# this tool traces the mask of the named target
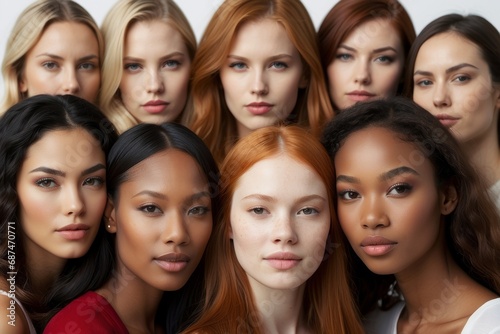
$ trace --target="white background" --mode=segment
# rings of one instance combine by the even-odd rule
[[[417,33],[430,21],[442,15],[450,13],[469,14],[477,14],[486,18],[500,30],[500,0],[400,0],[412,18]],[[198,40],[201,36],[206,25],[222,0],[175,0],[184,12],[192,26]],[[8,37],[16,19],[23,9],[34,0],[0,0],[0,64],[2,60]],[[309,12],[317,29],[325,15],[338,0],[302,0]],[[99,25],[110,8],[117,0],[75,0],[89,11]],[[3,99],[3,78],[0,82],[0,95]]]

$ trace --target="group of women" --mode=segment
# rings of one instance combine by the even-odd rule
[[[409,15],[397,0],[341,0],[331,8],[317,32],[301,0],[225,0],[214,14],[198,44],[183,12],[172,0],[117,0],[99,28],[87,11],[73,0],[37,0],[21,14],[10,36],[2,67],[6,90],[0,110],[0,295],[1,333],[500,333],[500,119],[500,33],[482,16],[449,14],[432,21],[417,36]]]

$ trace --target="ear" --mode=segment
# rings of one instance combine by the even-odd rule
[[[440,196],[440,201],[441,211],[442,215],[447,215],[453,212],[457,205],[458,201],[458,194],[455,186],[451,183],[451,182],[444,186]]]
[[[21,76],[19,80],[18,87],[19,85],[19,91],[22,93],[27,93],[28,89],[26,82],[26,79],[25,81],[24,76]]]
[[[105,226],[106,230],[110,233],[116,233],[117,229],[116,222],[116,212],[115,208],[114,203],[111,197],[108,196],[106,207],[104,211],[104,216]]]

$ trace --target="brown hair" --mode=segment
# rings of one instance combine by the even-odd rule
[[[221,161],[237,139],[236,122],[225,103],[223,90],[219,75],[220,70],[224,64],[230,51],[231,44],[238,29],[243,23],[264,18],[268,18],[274,20],[283,26],[293,44],[300,54],[304,67],[304,73],[308,83],[306,89],[300,89],[297,102],[292,114],[294,118],[289,121],[306,127],[310,127],[313,133],[319,135],[323,126],[333,115],[319,57],[319,52],[313,23],[306,9],[300,0],[226,0],[218,9],[207,26],[198,48],[193,64],[192,98],[193,105],[187,120],[187,125],[207,143],[217,161]]]
[[[240,140],[228,154],[221,167],[221,201],[222,205],[220,223],[215,229],[212,240],[207,250],[207,266],[208,270],[206,280],[206,302],[199,319],[186,331],[190,333],[262,333],[259,316],[255,306],[247,276],[236,257],[233,245],[229,237],[231,200],[239,178],[254,164],[264,159],[281,154],[285,154],[313,169],[326,185],[332,218],[329,240],[334,247],[327,246],[325,259],[314,274],[308,280],[305,288],[303,305],[306,323],[314,333],[361,333],[362,331],[349,287],[346,267],[345,242],[341,229],[336,219],[333,204],[333,181],[334,173],[328,155],[317,139],[303,129],[296,126],[282,127],[273,126],[259,129]]]

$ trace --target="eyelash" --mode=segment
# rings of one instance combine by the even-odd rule
[[[387,194],[391,194],[389,193],[398,188],[403,188],[404,192],[405,193],[401,193],[395,194],[395,196],[400,197],[401,197],[411,191],[413,188],[410,184],[406,183],[399,183],[394,185],[392,185]]]
[[[37,186],[41,187],[42,188],[52,188],[56,186],[57,186],[57,184],[54,179],[50,178],[44,178],[40,179],[35,182]],[[47,182],[49,182],[52,184],[50,186],[44,185],[43,184]],[[52,185],[53,182],[54,185]]]

